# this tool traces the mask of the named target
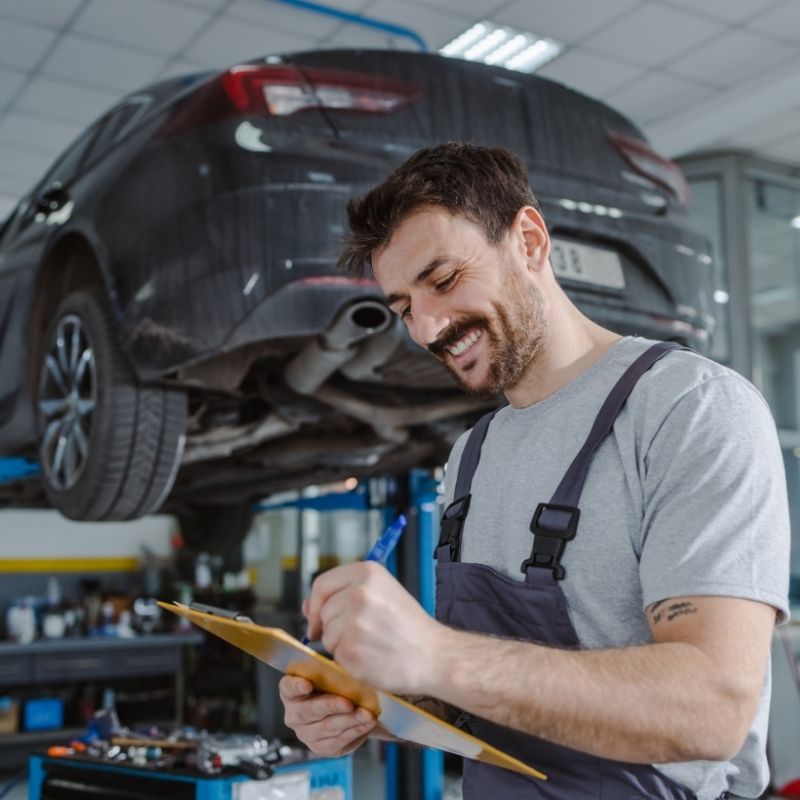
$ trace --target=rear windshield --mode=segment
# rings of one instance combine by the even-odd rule
[[[408,83],[419,89],[421,94],[417,100],[389,114],[330,111],[330,116],[344,136],[376,137],[380,141],[416,148],[451,140],[465,140],[480,144],[507,147],[525,159],[531,169],[595,179],[604,183],[619,183],[622,160],[605,135],[612,131],[643,139],[641,132],[627,119],[603,104],[546,79],[431,55],[380,50],[376,51],[328,51],[294,54],[288,57],[299,67],[352,71],[371,76],[381,76]]]

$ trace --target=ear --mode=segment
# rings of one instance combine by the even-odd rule
[[[549,263],[550,247],[550,241],[548,232],[541,214],[534,208],[526,205],[519,210],[511,227],[512,231],[518,232],[525,254],[529,270],[539,272]]]

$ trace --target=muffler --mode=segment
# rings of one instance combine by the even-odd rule
[[[285,378],[289,387],[300,394],[307,395],[313,394],[335,371],[355,357],[360,342],[386,330],[392,324],[392,315],[388,308],[377,301],[363,300],[344,307],[337,315],[329,329],[306,345],[287,366]]]

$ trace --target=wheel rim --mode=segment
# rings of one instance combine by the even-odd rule
[[[50,486],[61,491],[69,490],[77,483],[88,461],[92,422],[96,401],[97,381],[95,356],[87,329],[79,316],[68,315],[59,320],[42,365],[37,401],[41,434],[40,460]]]

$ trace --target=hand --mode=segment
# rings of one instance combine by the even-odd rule
[[[433,654],[446,629],[429,615],[384,567],[374,562],[358,562],[329,570],[315,580],[310,596],[303,604],[303,610],[309,620],[308,635],[311,640],[321,638],[324,646],[346,670],[376,688],[401,694],[429,694]]]
[[[337,757],[353,751],[365,740],[377,725],[376,717],[365,708],[356,708],[350,700],[336,695],[317,693],[309,681],[301,677],[286,675],[279,682],[279,693],[285,709],[284,723],[293,729],[298,738],[315,753],[322,756]]]

